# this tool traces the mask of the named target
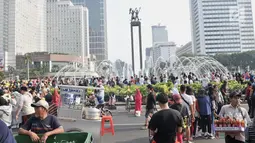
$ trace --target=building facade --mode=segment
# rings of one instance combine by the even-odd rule
[[[153,41],[152,45],[156,44],[157,43],[168,42],[168,32],[166,28],[166,26],[156,25],[154,26],[152,26],[152,43]]]
[[[160,43],[154,44],[152,51],[153,51],[153,63],[155,64],[158,60],[158,59],[162,58],[165,62],[170,62],[171,66],[176,60],[176,56],[175,55],[177,47],[175,43],[173,42],[163,42],[165,43]]]
[[[57,72],[67,65],[73,65],[81,68],[83,64],[84,62],[87,68],[83,70],[89,71],[93,69],[95,67],[91,67],[91,64],[95,59],[88,57],[86,57],[83,59],[74,55],[60,54],[52,54],[45,52],[33,52],[35,53],[30,53],[28,54],[31,59],[30,66],[31,69],[41,69],[46,70],[43,72]],[[25,56],[23,55],[17,55],[16,58],[17,65],[17,69],[22,70],[22,69],[26,69],[27,65],[26,63],[25,65]]]
[[[181,47],[176,50],[176,56],[179,57],[183,56],[184,55],[193,55],[194,54],[192,46],[192,42],[188,42],[188,43]]]
[[[61,53],[79,56],[83,59],[89,55],[89,39],[88,18],[88,10],[86,7],[80,6],[74,6],[72,2],[67,0],[68,1],[54,0],[47,0],[47,52],[52,53]]]
[[[83,6],[88,8],[89,12],[89,26],[90,46],[90,54],[92,54],[96,56],[97,60],[101,61],[103,60],[107,60],[108,58],[107,36],[107,21],[106,4],[106,0],[72,0],[72,2],[76,5],[83,5]]]
[[[29,0],[1,0],[0,3],[0,63],[7,72],[8,66],[16,68],[16,55],[22,55],[29,52],[42,51],[46,51],[46,1]]]
[[[203,55],[207,54],[212,55],[220,53],[234,53],[246,51],[253,50],[255,49],[253,22],[251,0],[190,0],[191,13],[192,33],[192,41],[194,53],[199,55]]]

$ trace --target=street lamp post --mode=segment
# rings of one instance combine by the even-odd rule
[[[26,54],[25,55],[25,61],[27,65],[27,78],[29,82],[30,76],[30,68],[29,64],[31,59],[30,55]]]

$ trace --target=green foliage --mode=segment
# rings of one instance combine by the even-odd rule
[[[143,96],[147,96],[148,95],[147,86],[148,85],[141,85],[143,86],[139,86],[139,89],[142,95]]]
[[[139,89],[143,97],[148,95],[147,86],[148,85],[137,85],[125,86],[122,88],[119,86],[112,87],[105,85],[104,88],[105,96],[109,96],[112,93],[116,94],[114,95],[124,96],[131,95],[135,95],[136,91],[136,89]],[[174,85],[170,82],[166,83],[158,83],[155,85],[153,85],[155,92],[159,93],[163,93],[167,95],[169,95],[170,94],[170,90],[173,89]],[[228,81],[228,88],[230,92],[237,90],[242,91],[246,86],[246,84],[241,84],[234,80],[230,81]],[[194,93],[197,93],[199,89],[203,88],[202,87],[201,83],[194,83],[192,84],[188,84],[185,86],[189,86],[193,88]],[[210,84],[217,85],[219,89],[221,87],[223,83],[210,82],[212,83]],[[91,95],[90,94],[95,91],[92,89],[87,89],[87,95]],[[50,91],[51,94],[55,93],[54,92],[54,88],[51,88]],[[182,85],[178,85],[178,89],[180,92],[180,86]],[[1,71],[0,73],[0,80],[1,78]]]
[[[251,51],[247,52],[238,53],[230,54],[219,54],[212,57],[214,58],[224,65],[225,66],[229,68],[230,70],[233,66],[234,67],[236,68],[238,65],[241,69],[245,69],[248,66],[250,66],[250,69],[255,69],[255,62],[253,62],[255,59],[255,51]]]
[[[188,85],[191,86],[193,90],[193,92],[198,93],[198,92],[202,87],[201,83],[195,83]]]
[[[93,89],[88,88],[87,91],[87,95],[86,93],[87,96],[91,95],[94,91]]]
[[[153,86],[155,91],[155,92],[159,93],[163,93],[167,95],[171,92],[169,92],[169,86],[168,88],[167,84],[163,83],[157,83],[157,84]]]
[[[246,85],[244,83],[243,85],[234,80],[230,81],[228,81],[228,88],[230,92],[237,90],[241,91],[242,90],[244,89]]]

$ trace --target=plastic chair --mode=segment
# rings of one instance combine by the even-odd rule
[[[114,134],[115,136],[113,121],[112,116],[103,116],[101,122],[101,129],[100,133],[101,131],[101,136],[104,136],[105,133],[107,133],[111,132],[113,136]],[[105,128],[105,122],[108,121],[110,122],[110,127],[109,128]]]

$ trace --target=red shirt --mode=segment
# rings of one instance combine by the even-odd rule
[[[252,89],[252,87],[250,86],[246,88],[246,97],[249,97]]]

